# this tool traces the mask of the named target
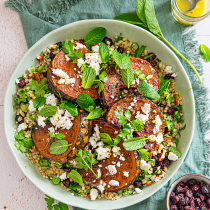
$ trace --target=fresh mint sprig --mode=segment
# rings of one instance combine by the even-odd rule
[[[54,138],[61,140],[61,139],[65,138],[65,137],[64,133],[59,133],[55,135],[49,131],[48,132],[50,136],[50,137],[44,149],[44,151],[47,147],[51,139]]]
[[[109,62],[109,56],[110,58],[109,49],[108,47],[105,43],[101,42],[99,46],[99,54],[102,62],[105,63]]]
[[[138,18],[136,17],[134,17],[134,15],[130,13],[123,13],[116,16],[115,19],[137,25],[149,31],[155,35],[157,37],[162,40],[167,44],[182,58],[189,64],[194,71],[198,78],[201,83],[202,83],[202,81],[198,73],[195,68],[187,58],[186,58],[168,42],[163,35],[159,26],[158,22],[156,18],[153,0],[137,0],[136,7],[136,11]],[[136,20],[134,21],[131,20]]]
[[[144,147],[146,143],[145,140],[148,138],[142,137],[134,137],[136,138],[131,138],[123,142],[123,145],[126,150],[130,151],[139,149]]]
[[[93,87],[98,88],[98,93],[102,92],[104,88],[104,83],[107,83],[108,81],[108,77],[106,77],[107,73],[104,71],[102,71],[99,75],[99,79],[94,80],[94,82],[95,86]]]
[[[72,145],[73,144],[68,144],[68,141],[64,140],[58,140],[56,141],[51,144],[49,149],[51,154],[58,155],[65,153],[68,149],[68,147]]]
[[[99,140],[104,141],[102,142],[109,144],[104,146],[105,147],[115,147],[120,143],[121,139],[122,138],[118,135],[113,141],[109,134],[105,133],[101,133],[98,135],[102,138]]]
[[[86,68],[85,68],[82,75],[82,87],[85,89],[89,89],[93,84],[95,80],[96,76],[96,70],[94,68],[90,67]]]
[[[92,167],[93,164],[97,164],[99,162],[93,157],[95,157],[95,153],[94,155],[93,153],[91,157],[89,157],[89,152],[84,152],[84,154],[81,148],[76,155],[75,161],[79,161],[78,162],[77,168],[81,169],[85,169],[87,171],[89,169],[91,170],[94,175],[98,178],[98,177],[93,170]]]

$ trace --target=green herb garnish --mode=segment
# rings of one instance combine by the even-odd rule
[[[65,204],[61,202],[57,203],[59,204],[51,205],[54,203],[54,199],[47,195],[44,195],[48,198],[45,198],[46,203],[47,201],[47,206],[48,210],[53,210],[54,207],[54,210],[68,210],[68,206]]]
[[[79,184],[82,184],[83,182],[82,176],[75,170],[71,170],[71,171],[68,175],[73,181]]]
[[[205,61],[210,62],[210,50],[205,44],[201,44],[199,50],[200,48],[200,52],[201,56]]]
[[[46,105],[48,106],[44,106],[40,111],[40,115],[44,116],[45,117],[50,117],[56,114],[57,110],[57,107],[56,106]]]
[[[99,46],[99,54],[102,62],[105,63],[109,62],[109,49],[107,45],[105,43],[101,42]]]
[[[84,70],[84,71],[82,75],[82,87],[85,89],[89,89],[93,84],[95,80],[96,76],[96,70],[94,68],[90,67],[85,69]]]
[[[58,155],[65,153],[68,149],[68,147],[72,145],[73,144],[68,144],[68,141],[64,140],[58,140],[54,142],[50,145],[50,149],[49,149],[51,154]]]

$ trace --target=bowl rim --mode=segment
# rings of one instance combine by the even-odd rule
[[[144,33],[148,36],[154,38],[161,45],[169,51],[170,51],[173,56],[173,59],[181,66],[181,70],[186,77],[186,81],[192,89],[191,83],[187,74],[183,66],[178,58],[172,50],[151,33],[144,29],[135,25],[128,23],[116,20],[108,19],[89,19],[87,20],[81,20],[65,25],[54,30],[48,33],[39,40],[30,48],[28,50],[23,56],[17,65],[13,73],[10,78],[5,94],[4,101],[4,127],[5,135],[11,151],[24,175],[37,187],[44,193],[47,194],[51,197],[57,199],[57,198],[54,197],[53,193],[49,192],[46,192],[45,188],[41,187],[43,186],[38,186],[31,176],[25,173],[24,169],[25,168],[21,166],[19,159],[13,151],[13,149],[9,142],[9,137],[6,128],[5,123],[7,120],[5,113],[6,113],[6,108],[7,100],[6,100],[9,94],[9,87],[12,81],[12,76],[14,75],[21,64],[22,60],[26,58],[29,53],[35,48],[47,37],[59,32],[60,31],[69,28],[70,26],[72,27],[78,24],[88,23],[91,28],[91,22],[94,23],[102,23],[103,25],[103,22],[107,23],[115,23],[113,22],[123,25],[121,26],[126,25],[129,27],[133,27]],[[189,93],[193,103],[192,108],[192,129],[189,138],[190,139],[188,148],[184,155],[182,155],[183,160],[177,165],[177,167],[173,173],[166,178],[168,179],[160,180],[163,182],[161,187],[159,187],[154,190],[146,195],[144,200],[150,197],[151,196],[165,185],[172,177],[177,171],[180,167],[190,147],[194,133],[195,117],[195,104],[193,92],[193,88]],[[130,202],[125,205],[120,205],[116,208],[122,208],[134,205],[135,204],[141,202],[139,199],[132,199]],[[79,205],[72,204],[69,202],[66,204],[71,205],[73,205],[81,208],[85,208],[83,205],[82,207],[78,204]],[[108,209],[107,207],[101,206],[101,209]],[[66,203],[67,202],[60,199],[59,200],[62,202]],[[107,200],[108,203],[108,201],[113,202],[112,200]],[[99,209],[94,207],[93,207],[92,209]]]
[[[196,173],[188,173],[190,174],[186,174],[176,179],[170,186],[167,192],[166,197],[166,206],[167,210],[170,210],[169,201],[170,200],[169,197],[170,196],[169,193],[170,189],[181,179],[184,177],[188,177],[187,176],[189,177],[193,175],[200,177],[202,177],[208,179],[210,182],[210,178],[202,174]]]

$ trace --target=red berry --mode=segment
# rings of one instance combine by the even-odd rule
[[[18,85],[20,88],[23,88],[26,84],[25,80],[21,79],[20,78]]]
[[[173,115],[175,111],[175,108],[173,107],[169,107],[167,112],[169,113],[167,114]]]

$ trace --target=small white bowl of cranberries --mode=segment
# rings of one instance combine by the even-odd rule
[[[194,173],[193,173],[182,176],[175,181],[173,183],[170,187],[167,193],[166,200],[166,202],[167,210],[210,210],[210,178],[207,177],[203,175]]]

